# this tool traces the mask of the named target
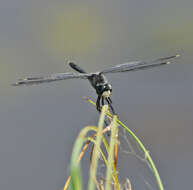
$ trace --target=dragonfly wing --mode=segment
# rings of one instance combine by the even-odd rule
[[[82,79],[86,79],[91,75],[89,74],[73,73],[55,73],[57,74],[53,74],[46,76],[31,77],[25,78],[20,80],[14,84],[13,84],[14,86],[29,85],[37,84],[46,83],[62,80],[78,78]]]
[[[175,58],[179,56],[180,55],[176,55],[174,56],[166,57],[157,59],[152,61],[147,62],[141,61],[136,61],[125,63],[118,65],[113,66],[115,67],[108,68],[104,70],[101,72],[102,74],[109,73],[126,72],[129,71],[140,70],[149,68],[163,65],[171,63],[169,61],[169,60]]]

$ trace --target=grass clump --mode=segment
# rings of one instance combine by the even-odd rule
[[[94,126],[88,126],[82,129],[79,134],[74,144],[71,160],[70,169],[70,175],[67,180],[63,189],[64,190],[70,189],[71,190],[83,190],[82,183],[82,178],[80,166],[80,162],[84,154],[90,143],[94,144],[93,145],[93,149],[91,155],[90,167],[90,171],[88,183],[88,190],[94,190],[96,186],[98,190],[132,190],[130,181],[127,177],[124,182],[125,183],[120,183],[118,177],[117,165],[118,153],[118,126],[123,127],[126,131],[135,141],[137,143],[144,154],[146,159],[149,164],[156,179],[157,185],[160,190],[164,190],[162,182],[158,172],[154,163],[149,153],[145,147],[136,135],[125,125],[118,119],[116,115],[111,115],[108,110],[108,106],[106,105],[102,108],[99,120],[98,127]],[[100,155],[105,163],[106,170],[106,174],[105,179],[97,179],[97,175],[98,161]],[[105,116],[112,118],[110,125],[105,128],[103,128]],[[108,130],[111,130],[111,135],[108,143],[104,135]],[[96,133],[92,136],[87,138],[87,133],[90,131],[94,131]],[[96,106],[93,100],[87,99],[90,103]],[[105,150],[100,147],[104,144]]]

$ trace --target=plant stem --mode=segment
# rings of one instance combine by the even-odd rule
[[[160,190],[164,190],[163,184],[157,169],[149,153],[143,144],[137,136],[124,124],[119,120],[117,118],[117,123],[125,129],[133,138],[139,146],[142,151],[143,152],[144,152],[146,158],[152,169],[152,170],[157,182],[157,184]],[[87,101],[96,107],[96,105],[91,99],[87,98]],[[107,115],[112,118],[113,118],[112,113],[111,115],[108,111]]]

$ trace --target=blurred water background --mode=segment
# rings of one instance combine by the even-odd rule
[[[39,189],[44,190],[61,189],[68,174],[69,161],[74,140],[83,126],[97,124],[98,116],[95,109],[81,97],[85,96],[96,97],[95,93],[86,80],[72,80],[29,87],[16,88],[9,85],[18,79],[29,75],[71,71],[65,63],[66,59],[74,60],[88,71],[97,71],[112,65],[135,60],[146,60],[173,55],[177,53],[182,54],[179,59],[174,60],[175,64],[143,71],[109,75],[108,78],[113,87],[112,99],[120,118],[139,136],[150,151],[157,166],[166,189],[191,189],[193,172],[193,88],[193,21],[193,1],[167,0],[158,1],[148,0],[143,1],[119,0],[94,1],[84,0],[37,0],[0,0],[0,7],[0,189],[5,190]],[[153,182],[153,178],[148,171],[147,167],[121,153],[119,160],[121,178],[129,177],[133,185],[133,189],[150,189],[144,181]],[[87,163],[83,161],[83,167],[87,167]],[[88,175],[86,170],[84,176]]]

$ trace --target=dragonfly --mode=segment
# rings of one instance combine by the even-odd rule
[[[44,75],[37,76],[33,77],[28,77],[23,79],[17,80],[19,81],[13,84],[14,86],[33,85],[37,84],[48,83],[62,80],[73,79],[86,79],[91,83],[92,87],[96,90],[96,94],[98,95],[96,102],[96,107],[99,112],[101,109],[101,105],[103,106],[106,102],[109,106],[113,114],[115,114],[115,111],[112,105],[112,101],[110,96],[112,92],[112,86],[108,81],[105,75],[107,74],[114,73],[119,73],[133,71],[141,70],[165,65],[170,64],[170,60],[180,56],[179,55],[175,55],[173,56],[165,57],[149,61],[136,61],[128,62],[113,66],[105,69],[101,71],[88,73],[80,67],[75,63],[74,62],[70,62],[68,63],[70,67],[76,71],[76,72],[57,73],[44,76]]]

